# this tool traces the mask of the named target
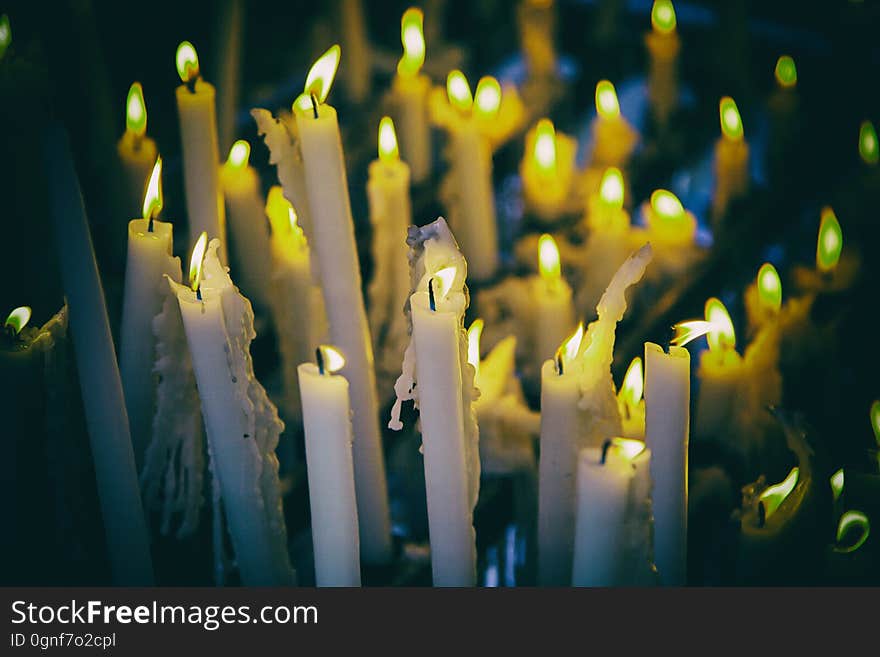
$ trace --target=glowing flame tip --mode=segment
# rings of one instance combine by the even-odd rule
[[[27,325],[32,315],[32,309],[28,306],[23,306],[13,309],[9,314],[5,322],[5,329],[14,335],[18,335]]]
[[[178,74],[182,82],[188,83],[195,79],[199,76],[199,62],[197,54],[193,44],[188,41],[182,41],[179,45],[176,52],[176,65]]]
[[[190,288],[195,292],[199,290],[201,283],[203,265],[208,241],[207,234],[204,230],[200,235],[193,249],[190,262],[189,277]]]

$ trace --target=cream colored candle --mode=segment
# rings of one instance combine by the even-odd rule
[[[635,129],[631,126],[621,114],[618,98],[613,84],[607,80],[602,80],[596,86],[595,99],[597,115],[592,126],[594,144],[592,156],[592,165],[599,167],[614,166],[623,168],[627,163],[638,142],[639,136]]]
[[[214,87],[200,77],[197,54],[191,43],[184,41],[178,47],[176,57],[177,71],[183,83],[176,90],[176,96],[182,145],[184,175],[190,242],[191,247],[203,230],[211,238],[220,238],[220,261],[227,262],[226,250],[225,211],[219,177],[219,158]]]
[[[129,89],[126,102],[126,129],[117,144],[117,154],[123,170],[126,182],[126,210],[133,216],[141,206],[147,181],[157,157],[157,149],[155,141],[146,135],[147,115],[142,86],[139,82],[134,82]]]
[[[311,529],[314,554],[316,585],[320,587],[333,586],[361,586],[357,507],[355,494],[349,383],[344,377],[334,374],[344,363],[344,357],[333,348],[324,346],[318,349],[318,364],[302,363],[298,368],[299,386],[302,402],[311,517]]]
[[[669,190],[659,189],[653,192],[649,201],[644,203],[642,207],[647,231],[647,236],[656,252],[657,258],[657,266],[655,273],[662,276],[672,276],[681,274],[700,254],[695,242],[697,226],[696,217],[684,208],[678,198]]]
[[[652,7],[651,18],[652,30],[645,35],[645,43],[649,53],[648,96],[651,108],[659,124],[665,125],[678,103],[678,79],[677,62],[681,44],[676,29],[677,20],[672,0],[655,0]]]
[[[565,134],[556,132],[552,122],[546,118],[540,120],[525,136],[525,150],[520,165],[520,174],[522,179],[523,195],[527,210],[544,222],[554,221],[571,209],[570,195],[575,174],[575,159],[577,148],[576,140]]]
[[[716,142],[714,163],[715,185],[712,208],[713,217],[717,220],[724,215],[730,202],[742,196],[748,191],[749,181],[749,147],[744,137],[743,124],[735,101],[729,97],[723,97],[719,104],[719,110],[722,135]]]
[[[743,359],[736,351],[734,328],[730,317],[722,302],[716,298],[710,298],[705,305],[705,320],[713,325],[713,329],[707,335],[709,349],[701,354],[697,375],[700,381],[694,430],[696,436],[723,439],[738,423],[738,411],[744,391],[745,375]]]
[[[517,22],[519,29],[520,44],[526,61],[526,65],[530,78],[537,79],[552,78],[556,77],[555,31],[556,23],[555,8],[553,0],[521,0],[517,6]]]
[[[259,308],[267,308],[269,301],[271,261],[267,255],[269,251],[269,228],[264,209],[259,177],[255,169],[249,165],[250,144],[242,139],[232,145],[227,160],[221,168],[220,180],[229,215],[230,238],[232,245],[232,271],[244,292],[251,298]]]
[[[572,298],[572,289],[562,276],[559,251],[552,236],[545,233],[539,240],[538,254],[539,266],[539,275],[531,279],[531,291],[535,312],[532,328],[534,356],[538,363],[542,363],[548,358],[552,358],[562,342],[571,332],[576,323]]]
[[[344,86],[350,100],[358,104],[366,100],[370,92],[372,81],[372,57],[361,0],[337,0],[339,4],[339,17],[342,33],[341,40],[345,49],[345,59],[341,81]]]

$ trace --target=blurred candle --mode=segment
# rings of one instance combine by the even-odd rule
[[[765,263],[760,267],[754,282],[747,287],[744,296],[745,307],[750,329],[754,331],[779,317],[782,304],[782,287],[780,277],[775,267],[770,263]]]
[[[545,233],[540,237],[538,249],[539,275],[532,278],[531,291],[535,312],[532,333],[534,340],[535,357],[539,364],[554,356],[559,346],[575,325],[574,310],[572,302],[572,290],[561,274],[560,254],[555,241],[551,235]]]
[[[655,0],[652,7],[651,16],[652,30],[645,35],[645,43],[650,55],[648,83],[648,96],[654,116],[661,126],[665,125],[678,104],[678,82],[677,61],[681,45],[676,29],[677,20],[672,0]]]
[[[705,318],[713,327],[706,336],[710,348],[701,354],[697,375],[700,381],[695,424],[695,434],[701,437],[720,438],[732,431],[736,440],[737,413],[744,384],[743,358],[735,350],[735,334],[732,321],[723,303],[718,298],[711,298],[706,301],[704,310]]]
[[[860,126],[859,137],[859,153],[863,162],[871,166],[875,166],[880,160],[880,145],[875,127],[870,121],[863,121]]]
[[[749,181],[749,148],[744,136],[742,120],[735,101],[729,97],[723,97],[719,104],[719,111],[722,136],[716,141],[714,158],[715,186],[713,201],[713,217],[717,221],[724,215],[731,201],[743,196],[748,191]]]
[[[613,84],[607,80],[602,80],[597,83],[595,94],[595,101],[597,113],[592,126],[593,140],[594,144],[592,156],[592,165],[598,167],[615,166],[624,168],[638,142],[639,135],[632,126],[621,116],[618,98]]]
[[[554,0],[521,0],[517,7],[517,22],[519,29],[520,45],[525,58],[526,68],[531,79],[556,78],[555,28],[556,22]]]
[[[543,118],[526,134],[524,155],[520,163],[520,174],[522,178],[523,194],[527,209],[534,213],[541,221],[548,222],[557,219],[569,209],[568,201],[575,173],[576,140],[564,134],[556,132],[553,124],[549,119]]]
[[[360,104],[366,99],[370,92],[372,81],[372,57],[361,0],[338,0],[340,4],[340,19],[342,34],[341,40],[343,44],[346,58],[341,81],[345,88],[348,98],[356,104]]]
[[[147,181],[157,156],[157,149],[155,141],[146,135],[147,115],[142,86],[139,82],[134,82],[129,89],[126,102],[126,129],[117,144],[117,153],[125,175],[127,196],[126,211],[134,215],[140,207]]]
[[[642,207],[649,239],[657,254],[657,273],[666,274],[681,273],[694,258],[697,252],[695,242],[697,223],[696,217],[684,208],[678,198],[669,190],[659,189],[653,192],[649,200]]]

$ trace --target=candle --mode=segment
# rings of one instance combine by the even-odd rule
[[[409,229],[410,261],[415,289],[409,300],[412,336],[395,389],[397,395],[389,427],[395,430],[401,429],[400,414],[402,400],[415,399],[419,414],[423,446],[429,533],[434,586],[474,586],[476,579],[476,553],[473,511],[478,498],[480,470],[477,424],[472,404],[476,395],[473,382],[474,370],[467,362],[467,339],[463,323],[468,298],[465,282],[467,264],[444,220],[440,218],[426,227]]]
[[[875,127],[870,121],[863,121],[860,126],[858,143],[860,156],[864,163],[874,167],[880,160],[880,145]]]
[[[249,349],[254,336],[253,313],[249,301],[239,293],[219,259],[219,240],[213,239],[207,247],[207,234],[203,232],[192,252],[188,287],[169,280],[178,301],[194,370],[207,434],[212,471],[218,483],[234,552],[243,583],[248,586],[289,585],[295,581],[287,550],[287,533],[283,513],[275,449],[284,426],[261,384],[255,378]]]
[[[117,144],[117,153],[126,179],[126,210],[134,214],[139,207],[143,197],[145,185],[157,156],[157,149],[155,141],[146,135],[147,115],[142,86],[139,82],[134,82],[129,89],[126,102],[126,129]]]
[[[179,259],[172,256],[173,244],[173,224],[157,220],[163,204],[161,177],[162,157],[156,160],[143,202],[143,218],[130,221],[128,225],[128,246],[120,337],[120,370],[136,463],[141,466],[152,435],[152,423],[155,406],[156,377],[153,372],[155,357],[155,340],[152,329],[152,320],[161,310],[166,274],[178,282],[182,276]]]
[[[735,101],[729,97],[723,97],[719,104],[719,111],[722,135],[716,143],[714,164],[715,178],[715,186],[712,210],[716,222],[724,215],[731,201],[743,196],[748,191],[749,177],[748,172],[749,148],[744,136],[742,121]]]
[[[555,28],[556,20],[553,0],[522,0],[517,7],[517,22],[519,29],[520,44],[526,61],[526,65],[530,79],[556,78]]]
[[[572,200],[569,198],[575,173],[576,140],[567,135],[556,132],[553,124],[549,119],[543,118],[526,135],[524,156],[520,163],[524,200],[528,209],[544,222],[554,221],[571,209]]]
[[[579,454],[577,476],[577,506],[572,586],[609,586],[635,584],[646,579],[650,562],[649,553],[650,485],[649,472],[650,452],[642,441],[616,437],[609,440],[601,447],[584,448]]]
[[[367,563],[384,563],[390,556],[390,522],[381,437],[378,424],[378,405],[371,338],[361,291],[361,278],[349,198],[347,178],[336,110],[325,102],[339,61],[340,49],[335,45],[317,61],[308,74],[304,92],[294,104],[296,123],[312,222],[310,244],[317,257],[331,341],[346,355],[346,364],[341,373],[351,384],[354,437],[355,476],[362,555]]]
[[[781,310],[782,302],[782,287],[780,277],[775,267],[770,263],[764,263],[759,269],[758,274],[754,282],[748,286],[744,295],[745,307],[750,329],[755,331],[768,323],[777,319]]]
[[[653,113],[659,125],[665,126],[678,103],[678,84],[677,61],[681,45],[676,29],[677,20],[672,0],[655,0],[652,7],[651,16],[652,30],[645,35],[645,43],[650,55],[648,82],[648,96]]]
[[[617,94],[613,84],[607,80],[602,80],[597,83],[595,95],[597,114],[592,126],[594,146],[592,156],[593,166],[603,168],[609,166],[624,167],[628,161],[637,144],[639,136],[633,127],[621,116]]]
[[[46,128],[43,154],[48,171],[50,209],[53,220],[56,253],[70,313],[69,319],[75,353],[81,366],[77,369],[87,424],[111,572],[114,583],[121,585],[152,585],[153,578],[148,535],[141,501],[124,397],[111,334],[104,295],[67,135],[60,124],[54,123]]]
[[[688,459],[690,386],[690,354],[682,346],[670,346],[667,354],[659,345],[648,342],[645,346],[645,390],[646,444],[651,449],[650,472],[652,483],[652,505],[654,520],[654,559],[662,585],[682,586],[687,582],[687,535]]]
[[[695,243],[697,224],[696,217],[689,211],[685,210],[680,201],[671,191],[659,189],[653,192],[649,201],[642,205],[642,211],[645,218],[647,235],[657,252],[657,267],[654,272],[659,276],[671,276],[680,274],[690,266],[701,254]]]
[[[537,361],[536,367],[555,354],[558,346],[571,331],[575,323],[574,309],[572,301],[572,289],[562,276],[559,250],[552,236],[545,233],[540,237],[538,247],[539,275],[531,278],[531,292],[535,310],[532,329],[534,356]]]
[[[397,65],[397,73],[394,77],[389,95],[389,101],[401,135],[401,147],[403,160],[409,165],[413,182],[418,185],[430,178],[432,167],[432,144],[428,110],[428,96],[431,86],[430,79],[424,74],[420,72],[425,60],[425,41],[423,31],[423,11],[412,7],[405,11],[401,19],[401,39],[403,47],[403,54]]]
[[[357,508],[355,495],[351,414],[349,399],[349,382],[343,377],[334,373],[344,365],[344,357],[332,347],[322,346],[317,349],[318,364],[302,363],[298,368],[299,386],[302,402],[311,517],[316,586],[361,586]]]
[[[645,433],[645,406],[643,398],[644,382],[643,366],[641,357],[635,357],[631,362],[626,372],[617,396],[618,404],[623,427],[622,434],[624,438],[644,439]]]
[[[481,132],[487,139],[493,152],[498,149],[516,134],[524,126],[527,116],[524,104],[515,86],[506,83],[503,88],[496,78],[489,76],[484,76],[478,82],[474,95],[474,115]]]
[[[361,0],[339,0],[339,17],[342,33],[342,41],[346,55],[344,70],[341,81],[345,88],[348,97],[352,102],[359,104],[365,101],[370,91],[372,79],[372,55],[368,38]]]
[[[260,187],[260,181],[256,170],[249,165],[250,145],[247,141],[239,140],[232,145],[227,160],[221,168],[220,181],[228,211],[232,248],[232,271],[244,292],[253,299],[257,308],[266,308],[269,302],[270,269],[271,261],[267,256],[269,249],[269,234]]]
[[[182,144],[184,175],[190,242],[192,246],[202,231],[207,232],[210,238],[220,238],[221,261],[226,262],[225,210],[219,178],[219,158],[214,87],[201,78],[196,50],[190,42],[184,40],[178,47],[176,55],[177,71],[183,83],[175,90]]]
[[[379,121],[378,158],[369,164],[367,188],[371,223],[373,227],[372,251],[374,270],[368,289],[369,301],[369,321],[376,351],[379,355],[378,369],[383,375],[398,371],[408,339],[409,328],[402,310],[409,296],[410,284],[405,240],[408,226],[412,223],[412,215],[409,190],[410,168],[400,160],[394,125],[389,116]]]

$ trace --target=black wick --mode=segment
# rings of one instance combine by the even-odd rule
[[[428,285],[429,301],[430,311],[436,311],[436,305],[434,292],[433,287],[433,278],[429,280]]]
[[[600,463],[602,465],[606,464],[607,453],[612,444],[612,439],[607,439],[603,442]]]
[[[763,528],[766,522],[766,509],[763,501],[758,502],[757,515],[757,524],[759,528]]]
[[[318,103],[316,97],[314,93],[310,93],[310,97],[312,105],[314,117],[315,119],[319,118],[318,109]]]
[[[320,347],[315,350],[316,356],[316,360],[320,375],[325,375],[325,369],[324,358]]]
[[[152,211],[148,221],[148,232],[150,233],[154,232],[154,215],[156,214]]]
[[[557,350],[555,357],[555,362],[557,374],[561,376],[564,372],[563,362],[563,358],[561,350]]]
[[[197,300],[202,301],[202,296],[200,284],[196,289],[196,294]]]
[[[189,92],[195,94],[196,92],[196,83],[199,75],[193,76],[185,82],[186,87],[188,88]]]

